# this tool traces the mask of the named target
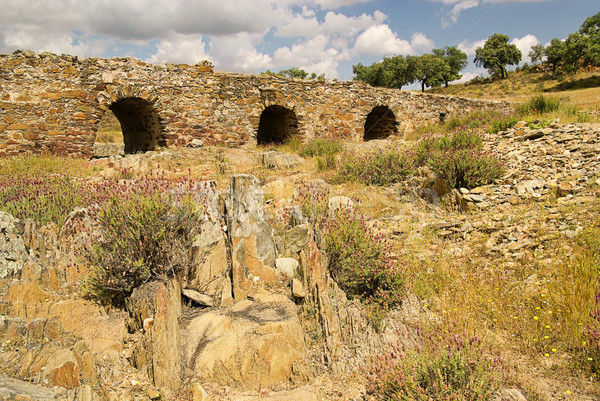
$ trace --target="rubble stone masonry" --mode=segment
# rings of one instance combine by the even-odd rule
[[[150,150],[158,146],[184,146],[199,138],[204,144],[221,144],[236,146],[256,144],[260,123],[265,125],[260,130],[268,135],[272,130],[287,131],[273,134],[272,140],[276,142],[288,135],[298,135],[302,141],[312,138],[330,137],[359,141],[384,137],[390,134],[404,135],[421,125],[439,121],[441,112],[450,117],[462,115],[478,110],[496,109],[505,112],[511,108],[509,104],[370,87],[360,82],[338,82],[294,79],[264,75],[250,75],[214,72],[211,65],[203,62],[196,65],[152,65],[133,58],[92,58],[81,60],[71,56],[25,52],[12,55],[0,55],[0,156],[31,152],[45,152],[91,157],[98,123],[108,108],[114,112],[122,125],[126,153]],[[261,116],[268,107],[268,115]]]

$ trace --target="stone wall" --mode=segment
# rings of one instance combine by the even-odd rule
[[[386,127],[373,131],[378,138],[392,132],[401,135],[411,132],[416,126],[438,121],[442,112],[451,117],[483,109],[508,110],[510,106],[505,103],[472,100],[371,87],[357,82],[329,82],[293,79],[263,75],[249,75],[213,72],[212,67],[205,64],[189,65],[153,65],[131,58],[100,59],[92,58],[81,60],[71,56],[43,53],[39,55],[27,52],[14,55],[0,55],[0,155],[11,155],[27,152],[48,152],[91,157],[98,123],[106,110],[111,109],[121,122],[127,152],[150,150],[157,146],[183,146],[197,138],[208,144],[222,144],[236,146],[256,144],[262,112],[269,106],[277,106],[276,111],[286,109],[283,122],[270,122],[271,127],[287,126],[289,131],[273,138],[274,143],[287,134],[297,135],[303,140],[318,137],[333,137],[356,141],[364,140],[367,117],[374,109],[390,111],[384,118]]]

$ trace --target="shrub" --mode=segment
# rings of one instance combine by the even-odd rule
[[[290,151],[295,152],[301,147],[301,142],[298,136],[294,135],[290,135],[285,139],[284,144]]]
[[[345,154],[341,159],[337,174],[333,179],[334,182],[346,182],[351,181],[360,182],[370,185],[389,185],[400,181],[406,178],[413,170],[413,159],[411,155],[405,152],[395,151],[380,151],[357,156],[352,154]]]
[[[465,187],[469,189],[488,184],[492,182],[504,174],[504,170],[501,163],[497,158],[468,149],[462,148],[456,150],[432,152],[427,164],[436,175],[447,183],[450,187],[457,188]]]
[[[400,346],[394,346],[391,352],[382,353],[379,357],[372,360],[372,365],[368,374],[367,389],[376,399],[389,401],[467,400],[471,401],[491,399],[498,387],[499,379],[495,372],[500,362],[484,355],[479,338],[446,334],[448,335],[426,339],[423,349],[407,350]]]
[[[402,265],[390,257],[390,249],[384,236],[376,233],[369,227],[363,219],[351,212],[341,209],[328,219],[323,226],[323,238],[326,252],[329,258],[329,269],[333,278],[346,293],[349,298],[358,298],[366,302],[370,308],[371,316],[377,320],[373,321],[377,327],[384,312],[390,307],[399,303],[405,294],[404,285],[404,279]]]
[[[317,157],[317,165],[318,171],[321,171],[331,169],[335,167],[335,156],[332,154],[325,154],[327,155]]]
[[[341,142],[337,140],[326,138],[321,139],[316,139],[312,140],[300,148],[299,155],[303,157],[310,157],[331,155],[332,156],[340,152],[343,147]]]
[[[462,149],[471,149],[475,151],[481,150],[483,143],[481,136],[469,131],[463,131],[457,133],[450,137],[445,136],[434,138],[427,138],[421,141],[417,146],[415,152],[414,161],[417,166],[424,165],[431,156],[433,152],[441,152],[454,151]]]
[[[506,130],[515,126],[519,120],[516,116],[509,116],[507,117],[495,120],[492,122],[490,130],[493,133],[497,133],[497,132]]]
[[[5,211],[20,219],[32,218],[38,225],[45,225],[50,222],[54,222],[61,227],[67,216],[73,209],[81,205],[86,195],[91,195],[90,189],[83,184],[74,181],[64,176],[50,175],[35,178],[16,176],[0,182],[0,209]]]
[[[149,194],[141,193],[125,198],[114,195],[97,214],[102,238],[101,242],[95,245],[93,253],[88,256],[92,267],[91,273],[84,286],[84,291],[92,297],[115,304],[120,304],[139,285],[150,280],[171,276],[187,267],[189,263],[189,249],[195,235],[199,214],[193,202],[185,199],[176,203],[165,199],[159,191]]]
[[[328,211],[328,202],[329,190],[320,188],[313,183],[302,183],[298,190],[298,194],[294,200],[299,203],[303,216],[309,219],[309,221],[316,226],[320,226],[324,222],[327,217]]]
[[[557,98],[548,98],[541,94],[531,98],[524,104],[519,107],[519,111],[523,114],[537,113],[538,114],[544,114],[559,110],[561,99]]]
[[[159,191],[163,191],[173,184],[159,177],[143,177],[138,179],[126,181],[119,181],[115,179],[105,179],[97,181],[76,179],[67,176],[55,174],[42,174],[35,177],[17,175],[0,180],[0,209],[5,211],[20,219],[32,218],[38,225],[44,225],[50,222],[56,223],[59,227],[62,226],[69,213],[78,207],[100,207],[113,196],[130,196],[135,193],[153,193]]]

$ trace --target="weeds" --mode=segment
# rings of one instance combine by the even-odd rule
[[[498,370],[501,366],[500,360],[486,356],[481,341],[476,337],[468,337],[463,334],[452,334],[438,327],[437,332],[447,332],[442,336],[432,335],[425,339],[423,347],[412,350],[408,350],[401,346],[394,346],[391,352],[383,353],[373,360],[368,376],[367,390],[379,400],[407,401],[449,400],[490,400],[497,389],[501,380]]]
[[[336,183],[351,182],[360,182],[369,185],[389,185],[400,181],[406,178],[413,170],[413,158],[409,153],[400,151],[388,150],[390,151],[380,151],[362,155],[346,154],[342,156],[335,177],[331,180]]]
[[[100,226],[102,241],[94,246],[94,251],[89,256],[91,267],[91,273],[84,286],[84,292],[94,298],[117,305],[121,304],[126,297],[130,295],[134,288],[150,280],[171,276],[187,268],[190,261],[189,250],[195,235],[199,214],[193,202],[185,198],[177,203],[165,198],[164,194],[152,191],[148,193],[139,193],[124,199],[118,196],[113,196],[98,213],[98,221]]]
[[[345,292],[349,298],[359,298],[367,305],[368,313],[371,322],[378,331],[382,329],[383,319],[389,308],[400,303],[405,294],[403,265],[390,257],[390,248],[385,238],[370,228],[362,218],[345,209],[337,210],[323,226],[325,249],[329,258],[329,271],[334,279]]]
[[[343,148],[343,146],[341,142],[337,140],[327,138],[317,139],[312,140],[298,149],[300,157],[317,157],[317,167],[319,171],[331,169],[335,167],[335,155],[339,153]]]
[[[500,161],[496,158],[473,150],[459,148],[455,150],[432,152],[428,160],[427,164],[436,175],[453,188],[465,188],[470,189],[491,183],[503,175],[504,171]]]
[[[483,144],[481,136],[470,132],[466,131],[457,133],[451,136],[444,136],[436,138],[430,138],[420,141],[416,148],[414,158],[416,166],[427,165],[435,173],[437,177],[445,181],[452,188],[472,188],[490,183],[501,176],[504,172],[500,161],[496,158],[485,154],[481,152]]]
[[[562,102],[563,101],[559,98],[546,97],[541,94],[533,97],[529,99],[529,101],[521,105],[518,109],[519,113],[523,115],[532,114],[545,114],[556,111],[558,110]]]

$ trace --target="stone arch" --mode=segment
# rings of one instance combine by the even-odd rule
[[[364,126],[364,141],[367,141],[377,139],[384,139],[391,135],[397,133],[397,129],[398,123],[392,110],[386,106],[375,106],[367,116]]]
[[[153,103],[140,97],[124,97],[110,104],[108,108],[115,114],[121,125],[125,153],[132,153],[143,152],[153,150],[160,145],[164,145],[164,141],[161,135],[162,129],[157,111]]]
[[[273,143],[279,144],[284,143],[286,139],[299,134],[298,124],[298,119],[294,111],[285,107],[277,105],[273,105],[265,108],[261,114],[257,134],[257,142],[259,145]]]

